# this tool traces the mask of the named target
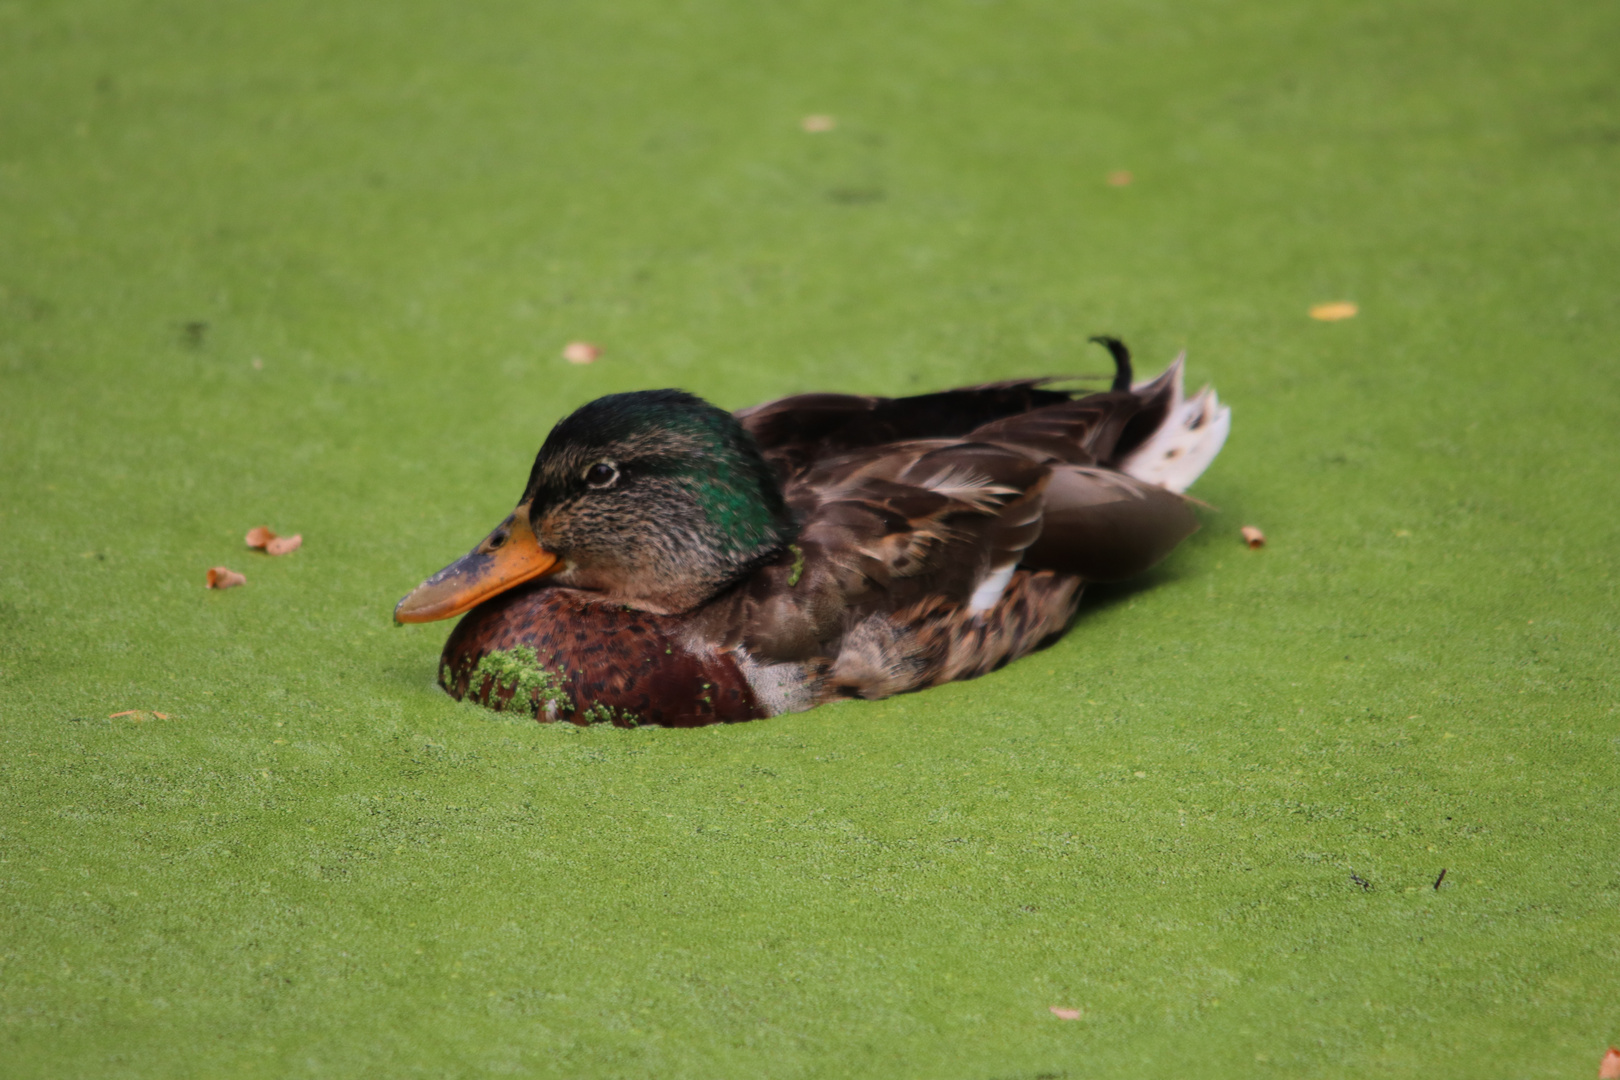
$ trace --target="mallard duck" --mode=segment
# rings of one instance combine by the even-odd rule
[[[1154,380],[1133,385],[1129,351],[1116,339],[1102,338],[1117,366],[1110,390],[1081,396],[1049,379],[1019,379],[897,399],[825,393],[798,394],[731,414],[679,389],[621,393],[595,399],[558,423],[543,443],[516,509],[470,552],[401,599],[394,616],[406,624],[464,616],[444,644],[438,681],[452,696],[555,720],[686,726],[769,717],[847,698],[876,699],[984,674],[1028,653],[1067,628],[1085,583],[1127,579],[1158,563],[1199,524],[1182,493],[1214,459],[1228,434],[1229,413],[1210,388],[1184,400],[1181,357]]]

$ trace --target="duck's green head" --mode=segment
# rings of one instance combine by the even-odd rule
[[[546,574],[558,584],[602,592],[605,598],[648,611],[671,613],[693,608],[782,549],[792,528],[778,483],[753,440],[730,414],[678,389],[608,395],[581,408],[556,425],[541,448],[517,510],[465,558],[439,572],[399,603],[395,618],[406,623],[451,617],[514,585]]]

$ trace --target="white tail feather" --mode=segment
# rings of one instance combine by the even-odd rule
[[[1121,471],[1141,481],[1158,485],[1177,493],[1183,492],[1197,480],[1213,461],[1223,446],[1230,429],[1230,408],[1221,405],[1213,388],[1206,386],[1188,401],[1183,398],[1183,367],[1185,356],[1182,352],[1165,373],[1171,377],[1172,397],[1166,419],[1152,436],[1120,464]],[[1145,382],[1132,389],[1148,386]]]

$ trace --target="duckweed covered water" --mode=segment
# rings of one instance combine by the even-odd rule
[[[1611,4],[972,2],[933,5],[124,4],[0,3],[0,1058],[7,1076],[1254,1077],[1591,1075],[1618,1028],[1620,695],[1613,478],[1620,473],[1616,176],[1620,15]],[[434,685],[446,625],[392,628],[393,603],[510,512],[548,426],[600,393],[680,385],[730,408],[806,389],[902,393],[1027,374],[1108,371],[1092,334],[1124,336],[1146,375],[1181,349],[1235,409],[1231,444],[1194,493],[1219,510],[1143,583],[1095,592],[1065,640],[984,679],[883,702],[695,731],[490,722]],[[254,524],[306,538],[281,559],[241,547]],[[245,572],[246,588],[205,591],[211,565]],[[1355,318],[1320,323],[1308,308],[1354,301]],[[572,340],[602,344],[594,365],[561,359]]]

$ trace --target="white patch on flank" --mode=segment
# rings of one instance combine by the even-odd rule
[[[976,587],[970,599],[969,610],[974,614],[981,614],[994,608],[999,601],[1016,569],[1016,562],[990,572]]]
[[[1149,439],[1120,464],[1121,471],[1141,481],[1158,485],[1177,493],[1184,492],[1211,464],[1223,446],[1230,429],[1230,408],[1221,405],[1213,388],[1205,387],[1190,400],[1183,400],[1182,371],[1183,353],[1172,363],[1172,398],[1165,421]]]
[[[771,716],[807,710],[816,704],[812,683],[803,664],[791,662],[762,664],[755,660],[744,649],[737,649],[733,655],[757,702]]]

